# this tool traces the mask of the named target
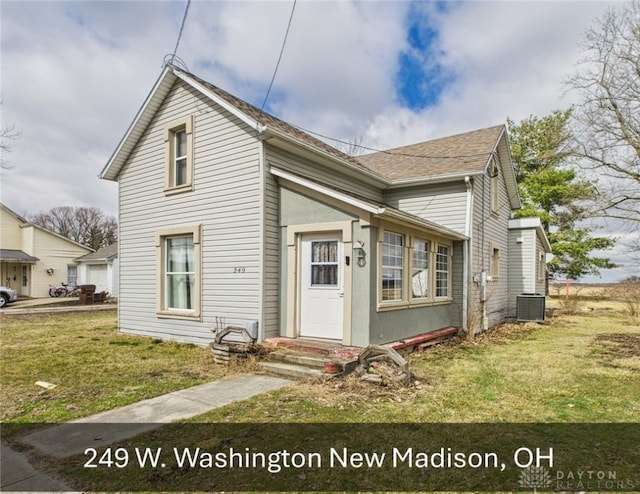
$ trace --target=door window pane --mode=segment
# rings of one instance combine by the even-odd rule
[[[311,244],[311,286],[338,286],[338,241],[313,241]]]

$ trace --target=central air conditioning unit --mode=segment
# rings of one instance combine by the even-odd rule
[[[545,320],[545,307],[546,297],[545,295],[529,293],[524,293],[517,296],[516,313],[516,320],[519,322],[541,322]]]

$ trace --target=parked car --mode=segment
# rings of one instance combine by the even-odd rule
[[[18,294],[16,290],[4,286],[0,286],[0,308],[4,308],[8,303],[15,302],[18,298]]]

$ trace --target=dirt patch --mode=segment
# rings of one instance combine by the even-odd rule
[[[597,336],[591,346],[597,347],[598,353],[602,354],[603,360],[609,358],[624,359],[640,357],[640,334],[611,333]]]

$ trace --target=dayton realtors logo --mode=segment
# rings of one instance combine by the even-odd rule
[[[537,489],[546,489],[550,487],[552,483],[552,479],[548,470],[540,466],[530,466],[521,470],[519,483],[522,488],[533,489],[534,493],[535,493]]]

